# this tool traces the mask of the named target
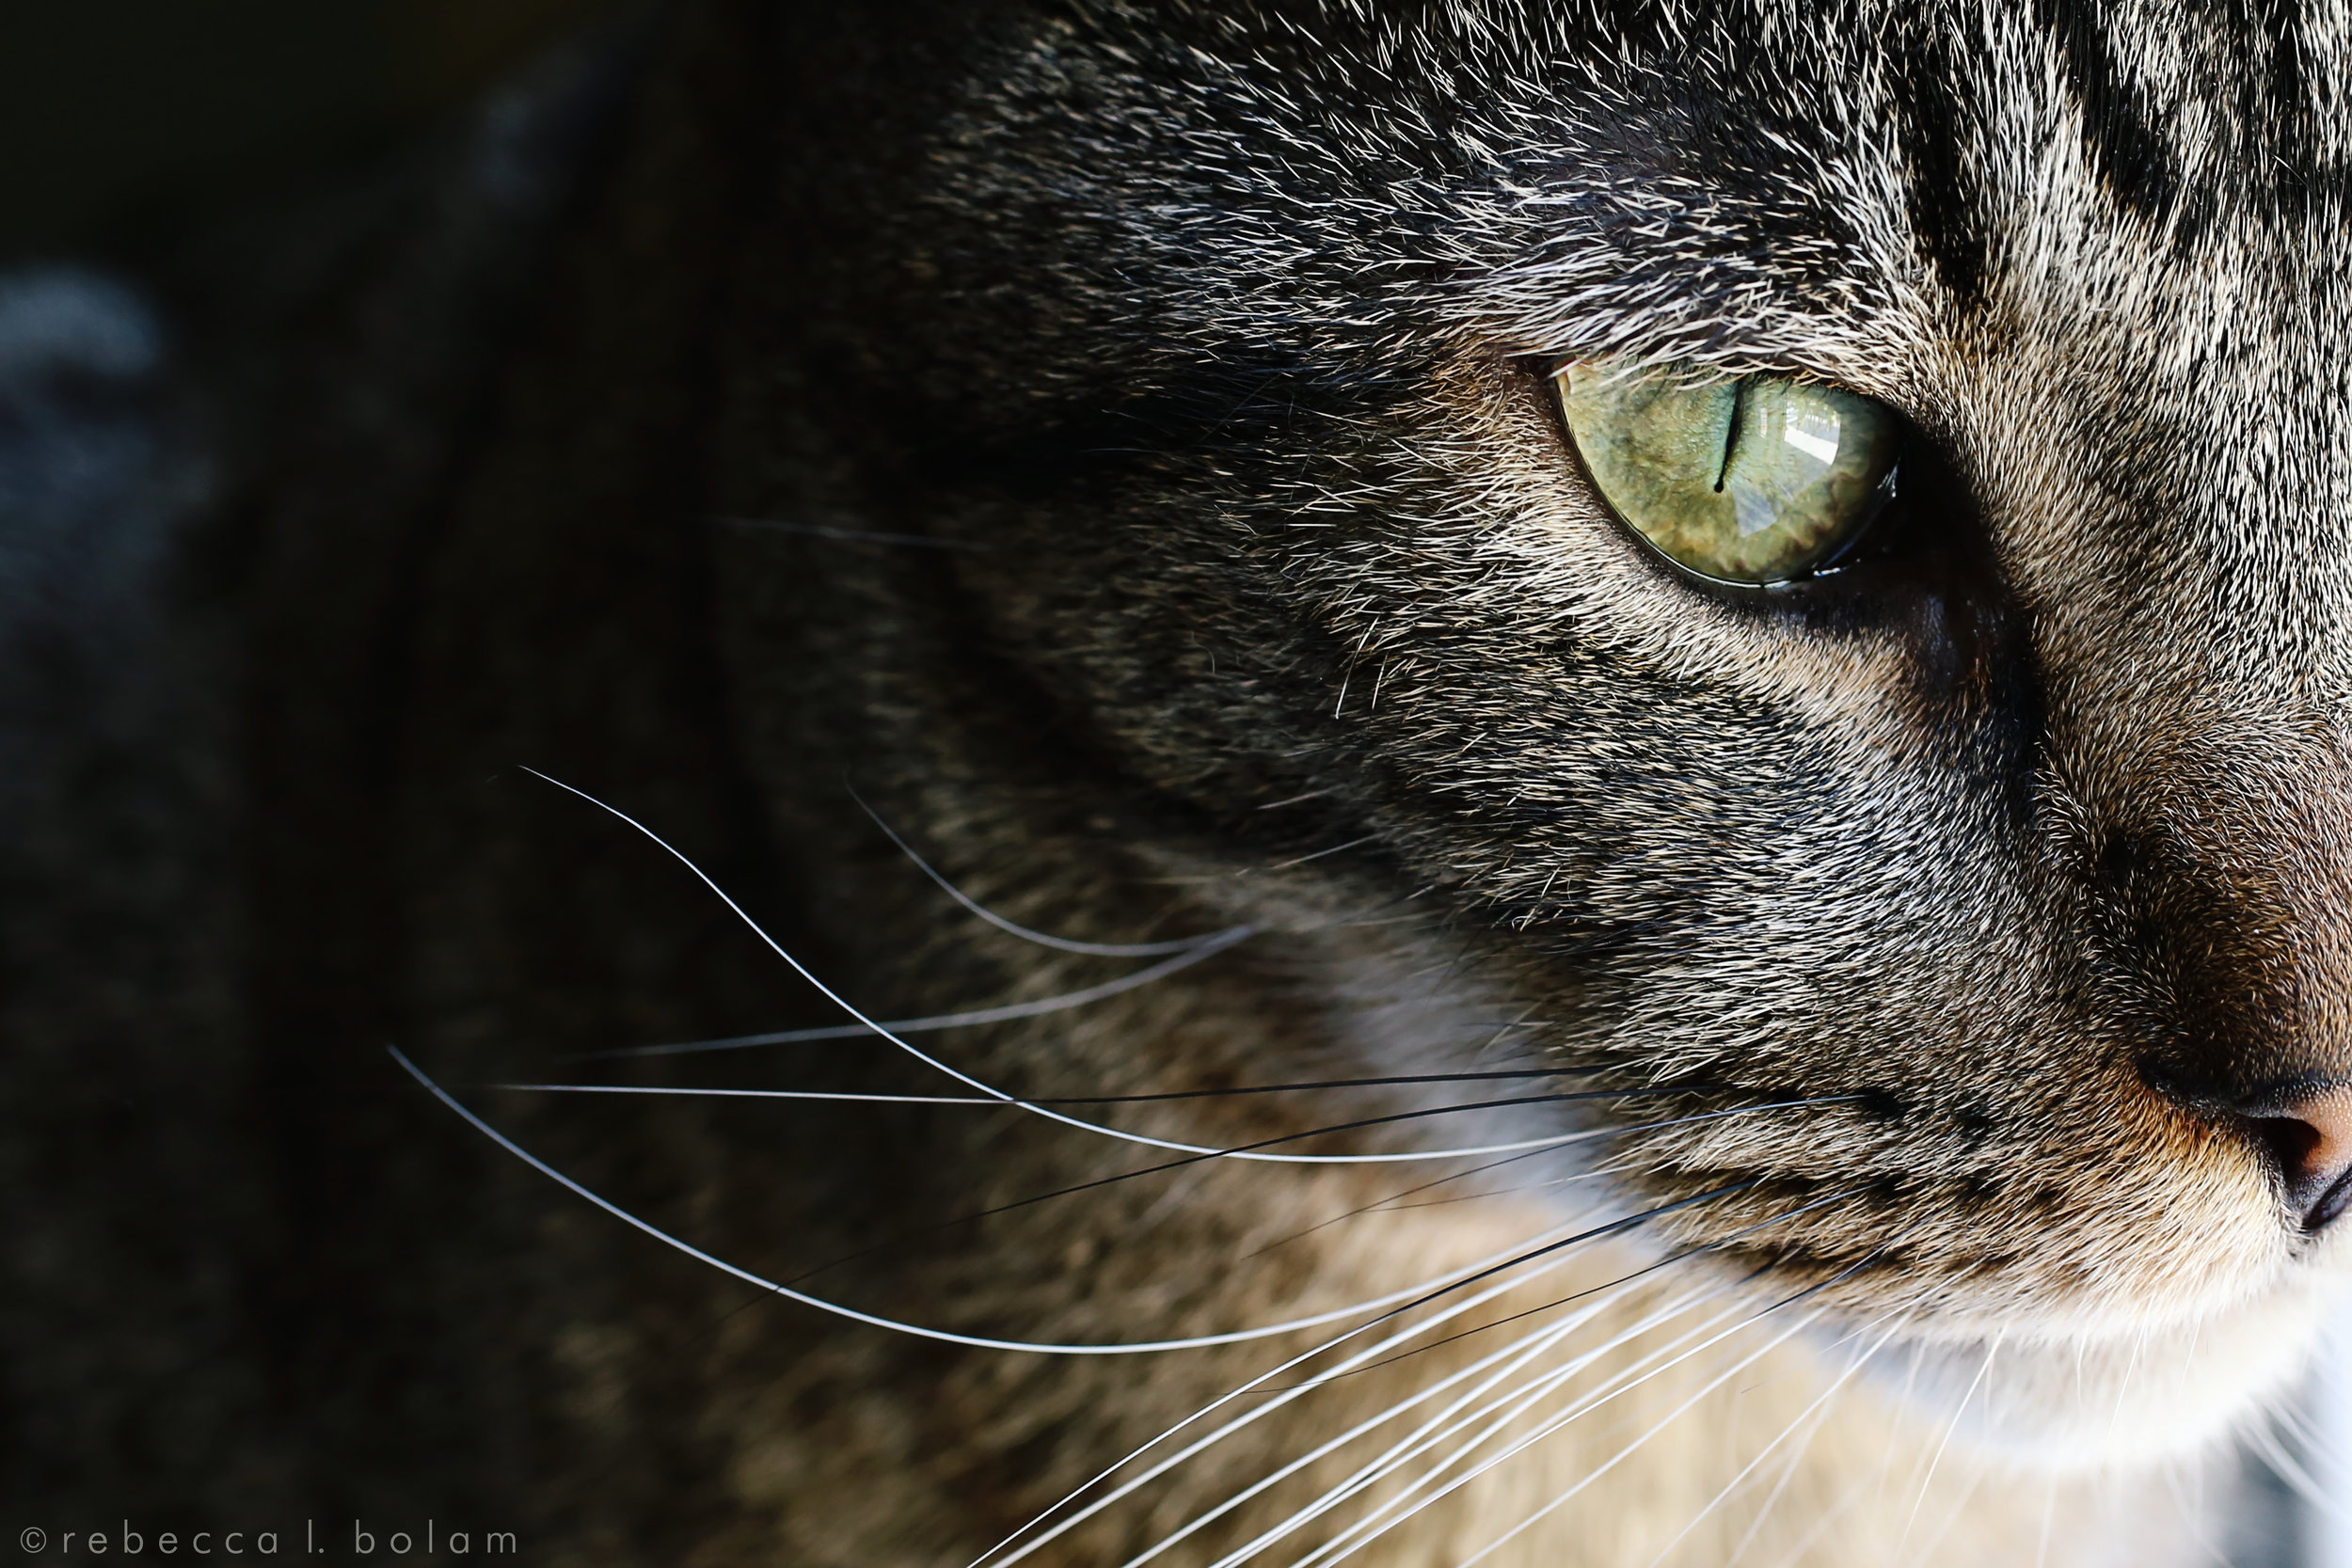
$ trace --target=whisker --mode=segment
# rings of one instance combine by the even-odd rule
[[[2326,1514],[2341,1515],[2345,1506],[2342,1497],[2330,1495],[2330,1488],[2312,1475],[2311,1468],[2287,1447],[2271,1424],[2272,1420],[2287,1422],[2299,1431],[2303,1447],[2312,1453],[2325,1455],[2316,1433],[2292,1410],[2270,1412],[2271,1420],[2249,1422],[2241,1435],[2257,1456],[2307,1504]]]
[[[713,521],[731,527],[825,538],[848,543],[878,544],[956,550],[985,551],[993,546],[980,542],[936,538],[930,536],[862,530],[792,520],[728,515],[713,517]]]
[[[1305,1238],[1329,1227],[1370,1212],[1380,1211],[1402,1200],[1430,1190],[1535,1157],[1541,1150],[1516,1154],[1437,1178],[1350,1210],[1284,1237],[1248,1255],[1253,1258]]]
[[[1590,1347],[1563,1367],[1554,1369],[1464,1415],[1464,1408],[1492,1389],[1498,1380],[1489,1379],[1478,1394],[1459,1399],[1307,1504],[1219,1560],[1214,1568],[1233,1568],[1395,1474],[1406,1465],[1470,1427],[1486,1422],[1486,1430],[1458,1448],[1456,1455],[1476,1449],[1527,1410],[1603,1356],[1672,1321],[1700,1302],[1722,1292],[1720,1289],[1693,1293],[1670,1308],[1654,1312],[1598,1346]],[[1693,1337],[1740,1309],[1737,1305],[1634,1363],[1635,1368]],[[1120,1567],[1136,1568],[1182,1537],[1171,1535]],[[1561,1338],[1547,1326],[1514,1343],[1542,1340],[1538,1354]],[[1581,1325],[1605,1301],[1572,1319],[1567,1329]]]
[[[674,858],[735,914],[762,942],[799,975],[864,1027],[926,1065],[990,1097],[1012,1103],[1014,1098],[927,1054],[866,1015],[820,980],[773,937],[692,860],[636,818],[585,792],[526,766],[521,769],[595,806],[628,826]],[[1108,1137],[1195,1154],[1213,1153],[1203,1148],[1130,1134],[1085,1121],[1044,1107],[1025,1105],[1021,1108],[1040,1117]],[[1206,954],[1208,942],[1199,949],[1164,961],[1169,965],[1191,961]],[[1260,1159],[1282,1160],[1303,1158],[1258,1155]]]
[[[1383,1117],[1284,1134],[1230,1150],[1208,1150],[1183,1158],[1065,1186],[961,1215],[892,1237],[863,1249],[840,1257],[795,1277],[797,1283],[839,1265],[939,1231],[1039,1203],[1144,1177],[1196,1165],[1214,1158],[1226,1157],[1290,1160],[1302,1163],[1363,1163],[1382,1160],[1382,1156],[1270,1156],[1245,1152],[1276,1143],[1286,1142],[1413,1115],[1442,1114],[1434,1112],[1400,1114],[1399,1117]],[[1723,1117],[1748,1110],[1780,1109],[1780,1104],[1717,1112],[1610,1129],[1597,1129],[1556,1138],[1536,1141],[1533,1147],[1549,1148],[1583,1139],[1645,1132]],[[1753,1180],[1683,1201],[1692,1202],[1756,1184]],[[1450,1110],[1480,1109],[1483,1105],[1444,1108]],[[1487,1103],[1523,1103],[1532,1101],[1515,1101]]]
[[[967,1567],[1006,1568],[1189,1459],[1322,1385],[1321,1377],[1278,1391],[1276,1397],[1198,1439],[1025,1544],[1011,1557],[996,1559],[1007,1547],[1091,1489],[1168,1439],[1274,1378],[1409,1309],[1409,1306],[1322,1343],[1237,1386],[1141,1445],[1047,1507]],[[1424,1323],[1404,1328],[1343,1362],[1335,1372],[1406,1339],[1435,1324],[1449,1321],[1514,1287],[1504,1282],[1456,1304]]]
[[[1796,1209],[1775,1214],[1712,1241],[1654,1261],[1623,1277],[1627,1280],[1639,1278],[1692,1258],[1721,1250],[1744,1237],[1783,1223],[1833,1202],[1867,1190],[1867,1184],[1841,1190]],[[1406,1354],[1415,1355],[1574,1302],[1592,1292],[1588,1291],[1573,1293],[1432,1343]],[[1871,1260],[1867,1258],[1863,1262],[1813,1289],[1824,1289],[1838,1282]],[[1668,1212],[1662,1209],[1649,1212],[1654,1215]],[[1711,1196],[1723,1196],[1724,1189]],[[1757,1183],[1749,1182],[1744,1187],[1752,1187]],[[1375,1367],[1391,1363],[1376,1363]]]
[[[1449,1388],[1453,1385],[1488,1370],[1498,1362],[1539,1354],[1562,1335],[1573,1331],[1607,1306],[1602,1300],[1566,1324],[1545,1325],[1426,1388],[1414,1392],[1376,1416],[1368,1418],[1348,1433],[1331,1440],[1194,1519],[1138,1556],[1130,1560],[1126,1568],[1147,1561],[1316,1459]],[[1512,1288],[1505,1284],[1487,1293],[1488,1297]],[[1302,1393],[1307,1386],[1296,1386]]]
[[[1862,1096],[1838,1096],[1742,1106],[1616,1127],[1591,1128],[1515,1142],[1443,1149],[1339,1155],[1269,1154],[1262,1151],[1274,1146],[1343,1132],[1469,1112],[1561,1102],[1589,1098],[1581,1093],[1507,1098],[1386,1114],[1270,1137],[1248,1144],[1214,1148],[1074,1123],[1134,1143],[1184,1152],[1187,1157],[1069,1188],[1067,1192],[1189,1165],[1204,1160],[1224,1159],[1305,1164],[1367,1164],[1420,1163],[1548,1148],[1757,1113],[1855,1101]],[[1007,1097],[1002,1102],[1053,1116],[1033,1102]]]
[[[1596,1360],[1597,1352],[1581,1355],[1406,1450],[1392,1449],[1391,1459],[1360,1482],[1328,1493],[1246,1546],[1222,1559],[1216,1568],[1229,1568],[1300,1528],[1344,1498],[1397,1475],[1405,1466],[1474,1426],[1480,1427],[1402,1488],[1298,1561],[1302,1566],[1335,1553],[1345,1556],[1437,1500],[1443,1491],[1415,1503],[1414,1497],[1491,1442]],[[1647,1352],[1578,1397],[1535,1433],[1532,1441],[1701,1353],[1745,1325],[1746,1317],[1696,1345],[1691,1344],[1742,1310],[1737,1303]],[[1496,1457],[1496,1464],[1518,1450],[1514,1448]],[[1629,1341],[1632,1336],[1622,1336],[1610,1349]],[[1459,1479],[1465,1482],[1482,1471],[1473,1471]]]
[[[662,1056],[730,1051],[782,1044],[934,1031],[1013,1021],[1075,1008],[1143,988],[1225,951],[1255,933],[1253,927],[1242,925],[1186,943],[1175,956],[1127,975],[1050,998],[921,1018],[766,1032],[709,1039],[583,1053],[569,1059],[584,1061]]]
[[[1277,1397],[1172,1455],[1057,1527],[1043,1538],[1021,1548],[1024,1555],[1199,1452],[1298,1398],[1351,1373],[1362,1364],[1565,1263],[1569,1245],[1628,1229],[1632,1221],[1619,1220],[1534,1249],[1502,1265],[1449,1285],[1415,1302],[1408,1303],[1262,1373],[1168,1429],[1069,1494],[970,1566],[977,1568],[1012,1541],[1123,1466],[1199,1420],[1341,1343],[1486,1278],[1507,1275],[1519,1266],[1549,1256],[1553,1259],[1525,1277],[1502,1279],[1360,1351],[1324,1372],[1276,1391]],[[1651,1218],[1698,1200],[1687,1200],[1633,1219]],[[1633,1275],[1612,1284],[1630,1285]]]
[[[1842,1390],[1862,1367],[1899,1331],[1905,1320],[1898,1317],[1877,1342],[1856,1359],[1774,1437],[1758,1449],[1752,1459],[1658,1552],[1647,1568],[1657,1568],[1684,1540],[1741,1485],[1767,1458],[1818,1411],[1825,1412],[1825,1407]]]
[[[1406,1212],[1425,1208],[1453,1206],[1476,1201],[1484,1201],[1596,1179],[1588,1172],[1545,1181],[1521,1183],[1497,1189],[1408,1202],[1392,1200],[1377,1206],[1380,1212]]]
[[[1151,957],[1186,952],[1204,943],[1228,939],[1234,941],[1253,932],[1253,927],[1237,926],[1203,935],[1140,943],[1096,943],[1061,938],[1023,927],[980,905],[929,863],[852,788],[851,798],[893,845],[963,909],[993,927],[1032,943],[1075,954],[1106,957]]]
[[[1378,834],[1367,834],[1332,846],[1262,867],[1262,872],[1270,873],[1290,869],[1375,842]]]
[[[1338,792],[1342,786],[1333,784],[1257,806],[1252,809],[1260,812],[1270,811],[1317,799],[1325,798]]]
[[[2034,1568],[2046,1568],[2050,1543],[2057,1507],[2058,1494],[2058,1477],[2053,1475],[2047,1479],[2044,1494],[2044,1503],[2038,1534],[2038,1544]]]
[[[1952,1415],[1943,1437],[1930,1460],[1896,1549],[1899,1557],[1910,1538],[1942,1460],[1959,1428],[1968,1405],[1991,1370],[2005,1338],[2005,1329],[1995,1335],[1977,1373]]]
[[[1021,1111],[1104,1137],[1176,1153],[1184,1157],[1026,1197],[945,1222],[936,1229],[1123,1180],[1183,1168],[1215,1159],[1323,1164],[1451,1161],[1499,1155],[1525,1158],[1544,1149],[1763,1112],[1793,1110],[1861,1100],[1861,1095],[1842,1095],[1743,1105],[1619,1127],[1583,1128],[1540,1137],[1466,1148],[1350,1154],[1274,1152],[1285,1144],[1437,1117],[1583,1101],[1629,1100],[1706,1092],[1685,1086],[1536,1094],[1411,1109],[1289,1132],[1222,1149],[1150,1136],[1061,1114],[1055,1107],[1094,1106],[1472,1081],[1545,1080],[1591,1075],[1602,1069],[1550,1069],[1506,1072],[1420,1075],[1124,1095],[1018,1097],[949,1066],[898,1037],[903,1034],[1032,1018],[1113,997],[1166,977],[1256,934],[1252,926],[1235,926],[1200,937],[1148,943],[1084,943],[1031,930],[986,910],[927,863],[861,800],[858,803],[898,848],[968,912],[1022,940],[1084,956],[1159,958],[1134,974],[1057,997],[913,1020],[877,1022],[815,976],[694,863],[640,821],[583,792],[533,769],[524,769],[616,817],[676,859],[787,965],[850,1018],[854,1023],[597,1053],[586,1059],[666,1055],[803,1041],[877,1037],[975,1092],[970,1095],[907,1096],[809,1091],[573,1084],[517,1084],[488,1085],[508,1092],[694,1096],[733,1099],[993,1107]],[[990,1338],[895,1321],[808,1294],[724,1261],[621,1208],[532,1154],[457,1101],[399,1051],[391,1051],[395,1060],[445,1106],[499,1146],[573,1194],[677,1251],[767,1292],[861,1324],[968,1348],[1054,1354],[1132,1354],[1236,1344],[1330,1325],[1370,1312],[1379,1313],[1208,1404],[1057,1503],[979,1560],[1009,1564],[1031,1555],[1095,1513],[1263,1416],[1332,1380],[1404,1359],[1390,1349],[1414,1343],[1475,1305],[1459,1303],[1422,1323],[1399,1328],[1316,1377],[1285,1386],[1269,1382],[1351,1339],[1457,1292],[1470,1291],[1480,1302],[1524,1285],[1531,1268],[1568,1248],[1697,1203],[1712,1201],[1755,1187],[1759,1181],[1740,1181],[1559,1239],[1522,1242],[1455,1272],[1393,1293],[1287,1323],[1182,1338],[1111,1344],[1063,1344]],[[1232,1564],[1258,1553],[1390,1479],[1411,1474],[1409,1485],[1301,1560],[1298,1565],[1333,1564],[1357,1554],[1401,1524],[1575,1420],[1812,1291],[1772,1304],[1617,1388],[1577,1394],[1566,1412],[1537,1416],[1603,1352],[1596,1349],[1567,1369],[1551,1368],[1532,1385],[1495,1394],[1645,1275],[1728,1244],[1739,1237],[1852,1195],[1858,1188],[1832,1195],[1701,1247],[1692,1248],[1589,1291],[1425,1344],[1405,1354],[1414,1354],[1544,1312],[1556,1312],[1601,1291],[1612,1291],[1573,1313],[1569,1322],[1550,1322],[1524,1333],[1257,1481],[1133,1560],[1136,1565],[1152,1560],[1307,1467],[1390,1424],[1424,1411],[1411,1430],[1306,1510],[1224,1561]],[[1724,1371],[1614,1456],[1482,1549],[1462,1567],[1484,1560],[1590,1486],[1724,1382],[1814,1323],[1825,1308],[1813,1312]],[[1229,1402],[1263,1389],[1272,1397],[1047,1528],[1041,1527],[1078,1497]],[[1883,1338],[1748,1463],[1661,1553],[1661,1561],[1724,1501],[1747,1485],[1770,1455],[1804,1429],[1804,1424],[1885,1341]],[[1621,1347],[1635,1334],[1654,1332],[1709,1296],[1700,1292],[1648,1319],[1603,1349]],[[1456,1172],[1371,1206],[1381,1207],[1475,1173]],[[1936,1467],[1931,1460],[1911,1519],[1915,1523]],[[1527,1419],[1539,1419],[1535,1431],[1510,1437]],[[1788,1480],[1785,1473],[1766,1505],[1768,1510]],[[1447,1449],[1426,1469],[1421,1462],[1442,1448]],[[1706,1334],[1717,1319],[1683,1336]],[[1317,854],[1332,854],[1354,846],[1340,845]],[[1457,1436],[1480,1427],[1467,1441],[1454,1444]],[[1481,1170],[1512,1162],[1500,1158]],[[1500,1452],[1484,1452],[1500,1441]]]
[[[1194,1156],[1051,1190],[894,1235],[879,1243],[835,1258],[795,1276],[792,1283],[799,1284],[838,1266],[930,1234],[1049,1200],[1165,1171],[1197,1165],[1210,1156]],[[1611,1224],[1623,1227],[1755,1184],[1751,1182],[1717,1190]],[[1606,1234],[1610,1227],[1604,1227],[1589,1235]],[[1310,1132],[1284,1135],[1290,1137],[1317,1135]]]
[[[489,1083],[474,1086],[490,1091],[569,1094],[606,1094],[637,1097],[670,1097],[864,1102],[909,1105],[960,1105],[996,1109],[1016,1109],[1031,1101],[1016,1101],[975,1096],[930,1096],[868,1093],[654,1085]]]
[[[818,979],[690,858],[635,818],[577,788],[526,766],[521,769],[595,806],[629,826],[675,859],[792,970],[863,1026],[920,1062],[981,1093],[1018,1105],[1030,1114],[1106,1137],[1195,1156],[1298,1164],[1375,1164],[1449,1159],[1564,1145],[1604,1133],[1576,1132],[1514,1143],[1460,1149],[1366,1155],[1311,1155],[1269,1154],[1250,1148],[1221,1150],[1129,1132],[1086,1121],[1041,1105],[1028,1104],[922,1052],[870,1018]],[[1173,964],[1191,960],[1209,945],[1165,961]]]
[[[1740,1359],[1573,1486],[1470,1559],[1465,1560],[1458,1568],[1472,1568],[1569,1501],[1636,1451],[1652,1437],[1677,1420],[1727,1381],[1811,1325],[1821,1314],[1818,1311],[1793,1323],[1782,1335]],[[1452,1482],[1419,1506],[1425,1507],[1554,1433],[1596,1405],[1548,1423],[1545,1428]],[[1326,1557],[1324,1561],[1335,1563],[1404,1520],[1400,1519],[1365,1537],[1343,1553]],[[1724,1338],[1747,1326],[1745,1323],[1724,1332]],[[1310,1560],[1303,1560],[1299,1568],[1305,1568]]]
[[[1611,1298],[1603,1298],[1565,1322],[1541,1327],[1403,1400],[1285,1465],[1202,1513],[1122,1564],[1120,1568],[1136,1568],[1315,1462],[1456,1384],[1485,1371],[1489,1375],[1398,1440],[1390,1449],[1327,1491],[1304,1511],[1295,1512],[1280,1530],[1286,1534],[1343,1501],[1392,1468],[1388,1462],[1459,1414],[1608,1307]],[[1674,1318],[1714,1291],[1698,1291],[1669,1307],[1652,1313],[1580,1359],[1578,1368]],[[1235,1562],[1281,1537],[1268,1531],[1226,1560]]]
[[[1884,1481],[1883,1469],[1874,1475],[1867,1471],[1840,1492],[1836,1500],[1813,1520],[1789,1551],[1778,1560],[1772,1568],[1792,1568],[1805,1560],[1813,1546],[1876,1484]]]
[[[1972,1467],[1965,1483],[1946,1512],[1943,1521],[1914,1556],[1914,1560],[1931,1563],[1943,1541],[1966,1513],[1968,1504],[1984,1480],[1987,1472],[1983,1465]],[[2216,1562],[2227,1560],[2212,1543],[2201,1540],[2201,1544]]]
[[[1774,1487],[1762,1503],[1723,1568],[1735,1568],[1760,1535],[1766,1523],[1799,1467],[1814,1437],[1819,1433],[1826,1418],[1825,1410],[1822,1418],[1816,1421],[1789,1456]],[[1908,1316],[1898,1318],[1888,1336],[1865,1353],[1852,1370],[1856,1370],[1878,1354],[1891,1337],[1908,1323]],[[1872,1259],[1883,1254],[1883,1247],[1869,1255]],[[1813,1537],[1810,1530],[1804,1541],[1808,1546]],[[1802,1544],[1797,1556],[1802,1557]]]
[[[1867,1265],[1879,1255],[1876,1251],[1843,1273],[1776,1301],[1701,1345],[1616,1388],[1594,1390],[1595,1397],[1547,1421],[1542,1427],[1426,1497],[1412,1510],[1363,1534],[1377,1519],[1380,1512],[1390,1512],[1500,1430],[1500,1424],[1462,1449],[1407,1490],[1345,1532],[1359,1535],[1359,1541],[1341,1551],[1346,1533],[1299,1561],[1295,1568],[1306,1568],[1319,1559],[1334,1561],[1354,1552],[1426,1507],[1597,1408],[1768,1316],[1831,1287]],[[1461,1565],[1465,1568],[1486,1558],[1581,1492],[1732,1376],[1811,1324],[1821,1315],[1819,1311],[1794,1324],[1788,1331],[1733,1366],[1582,1481]]]
[[[1074,1355],[1146,1354],[1248,1342],[1330,1323],[1365,1312],[1394,1307],[1391,1316],[1512,1265],[1503,1253],[1466,1265],[1460,1276],[1441,1275],[1391,1294],[1281,1323],[1214,1335],[1156,1341],[1082,1345],[1011,1340],[961,1334],[887,1319],[802,1292],[723,1260],[631,1213],[531,1153],[453,1098],[396,1047],[386,1047],[391,1057],[437,1101],[504,1150],[586,1201],[644,1233],[730,1276],[789,1300],[852,1321],[914,1337],[973,1348]],[[1594,1235],[1623,1228],[1650,1215],[1603,1226]],[[1538,1249],[1534,1257],[1568,1245],[1572,1238]],[[1718,1195],[1710,1194],[1683,1201],[1683,1206]]]
[[[792,1090],[654,1085],[501,1083],[481,1084],[482,1088],[520,1092],[638,1094],[781,1099],[843,1100],[905,1103],[966,1104],[1006,1107],[1050,1105],[1142,1103],[1303,1092],[1321,1092],[1332,1089],[1593,1075],[1604,1069],[1561,1069],[1450,1074],[1421,1074],[1117,1095],[992,1098],[832,1093]],[[1708,1085],[1588,1091],[1542,1098],[1565,1100],[1605,1100],[1666,1097],[1719,1091]]]
[[[1830,1410],[1825,1406],[1806,1429],[1783,1463],[1772,1488],[1758,1505],[1744,1532],[1721,1568],[1736,1568],[1762,1532],[1810,1450],[1813,1441],[1827,1423]]]

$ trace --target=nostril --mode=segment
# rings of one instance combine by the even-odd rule
[[[2243,1108],[2251,1129],[2277,1163],[2290,1204],[2302,1212],[2305,1229],[2316,1231],[2336,1219],[2352,1201],[2352,1089],[2334,1087],[2266,1097]]]

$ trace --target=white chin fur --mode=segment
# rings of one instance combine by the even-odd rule
[[[1956,1421],[1960,1435],[2041,1469],[2073,1471],[2161,1460],[2203,1449],[2291,1387],[2311,1363],[2330,1309],[2345,1306],[2345,1280],[2323,1275],[2195,1322],[2112,1333],[2036,1339],[2019,1336],[1955,1342],[1914,1341],[1906,1351],[1877,1359],[1881,1382]]]

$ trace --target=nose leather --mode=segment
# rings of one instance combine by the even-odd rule
[[[2272,1164],[2285,1199],[2310,1231],[2326,1227],[2352,1205],[2352,751],[2275,736],[2190,757],[2176,755],[2118,797],[2094,880],[2105,965],[2127,1011],[2143,1021],[2141,1069],[2149,1083],[2195,1114],[2234,1122]]]
[[[2337,1085],[2271,1097],[2249,1104],[2242,1111],[2277,1159],[2290,1204],[2302,1211],[2305,1229],[2317,1231],[2337,1218],[2352,1198],[2352,1086]]]

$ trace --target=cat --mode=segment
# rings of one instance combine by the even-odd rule
[[[147,1246],[78,1241],[121,1303],[77,1310],[74,1343],[177,1344],[160,1386],[216,1389],[147,1446],[216,1433],[204,1457],[133,1465],[120,1437],[79,1438],[88,1506],[145,1475],[158,1506],[516,1527],[548,1561],[1551,1564],[2253,1561],[2279,1501],[2239,1476],[2232,1435],[2271,1448],[2342,1282],[2352,1110],[2344,578],[2351,459],[2335,429],[2350,51],[2329,14],[2139,6],[1057,4],[780,7],[682,7],[634,68],[579,68],[372,206],[156,269],[193,411],[151,416],[190,479],[148,505],[180,553],[149,596],[220,671],[141,741],[193,782],[156,808],[202,892],[121,890],[110,928],[207,937],[167,1070],[203,1091],[109,1131],[86,1239],[124,1203],[195,1207],[199,1284]],[[60,959],[57,987],[150,961]]]

